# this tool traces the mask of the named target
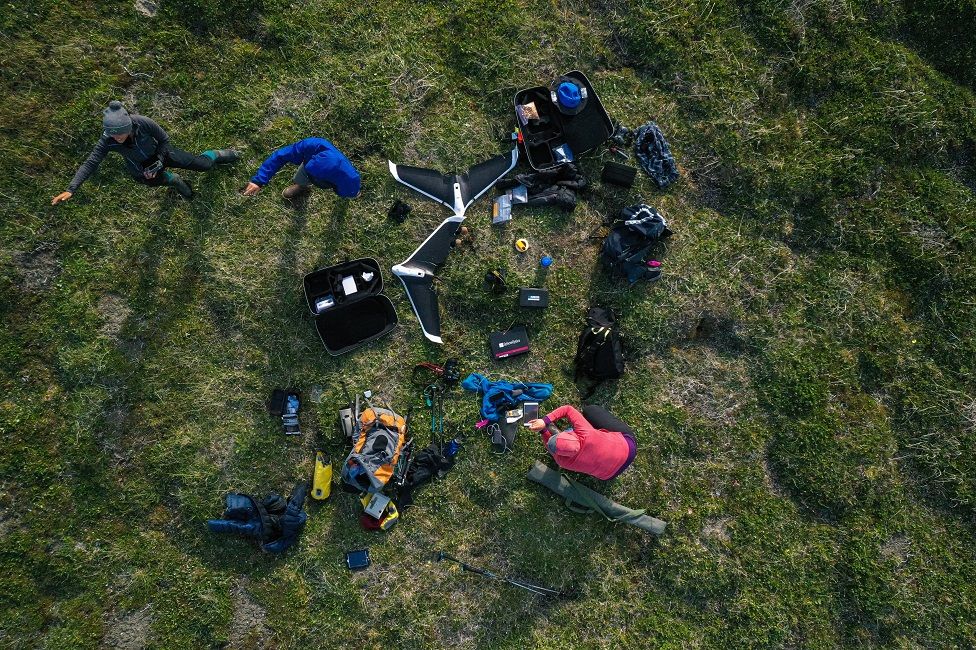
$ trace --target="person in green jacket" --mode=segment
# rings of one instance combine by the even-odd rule
[[[168,135],[157,123],[146,117],[129,114],[120,101],[113,100],[103,112],[103,134],[90,155],[79,168],[66,190],[52,198],[52,205],[56,205],[71,198],[81,185],[98,167],[109,152],[117,152],[123,157],[128,172],[135,181],[150,186],[170,186],[186,199],[193,199],[193,190],[179,175],[167,170],[173,168],[207,171],[216,165],[236,162],[240,156],[238,151],[227,149],[206,151],[198,155],[193,155],[170,144]]]

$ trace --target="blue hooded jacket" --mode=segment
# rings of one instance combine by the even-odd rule
[[[472,373],[461,382],[462,388],[474,392],[482,393],[481,415],[485,418],[492,421],[498,421],[501,416],[494,402],[501,396],[513,402],[534,401],[542,401],[551,396],[553,389],[552,384],[542,383],[513,383],[505,381],[491,381],[484,376],[476,373]],[[515,390],[522,391],[518,396],[514,395]]]
[[[255,184],[263,186],[268,184],[273,176],[287,163],[299,165],[304,164],[306,172],[316,186],[335,190],[340,197],[353,198],[358,194],[361,188],[361,177],[350,161],[330,142],[322,138],[311,137],[281,148],[273,152],[263,163],[251,180]]]

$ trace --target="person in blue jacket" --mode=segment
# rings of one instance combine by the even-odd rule
[[[313,185],[335,191],[338,196],[346,198],[356,198],[361,192],[361,178],[359,173],[348,159],[329,141],[319,137],[310,137],[280,148],[272,153],[264,162],[243,191],[244,196],[255,196],[287,162],[299,166],[291,184],[281,193],[285,199],[292,199],[307,191]]]

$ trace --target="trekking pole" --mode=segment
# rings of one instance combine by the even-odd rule
[[[498,575],[488,570],[472,566],[450,555],[443,551],[438,551],[435,558],[438,562],[446,560],[458,564],[463,571],[474,573],[493,580],[504,582],[541,596],[556,597],[569,597],[566,592],[548,588]]]

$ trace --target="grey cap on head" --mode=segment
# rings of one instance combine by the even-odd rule
[[[117,100],[112,100],[103,112],[103,120],[104,134],[109,136],[118,135],[124,135],[130,133],[132,129],[132,121],[130,116],[121,102]]]
[[[555,455],[557,450],[557,438],[559,434],[553,434],[549,439],[546,444],[547,449],[551,455]]]

